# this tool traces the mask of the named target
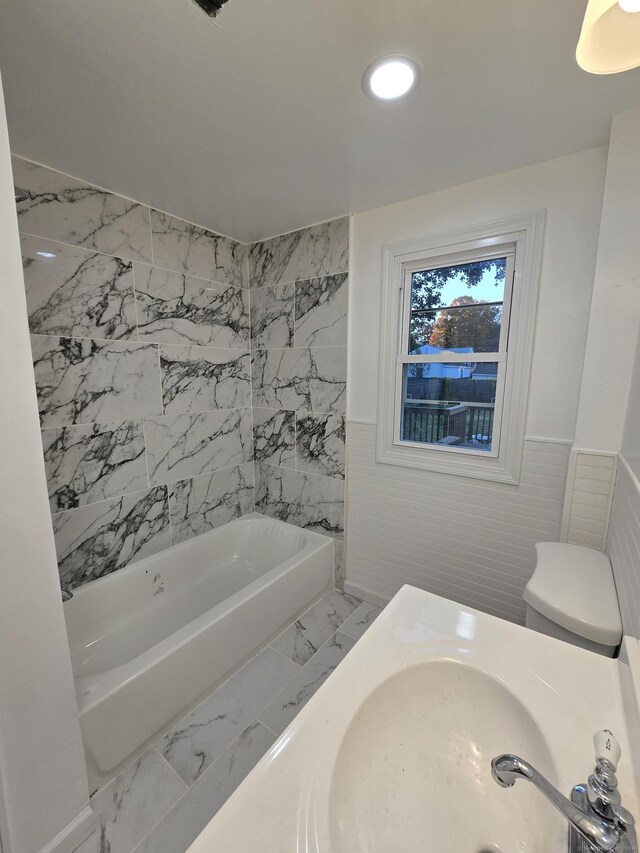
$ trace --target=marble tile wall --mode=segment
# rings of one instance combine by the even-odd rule
[[[257,511],[332,536],[336,541],[336,578],[341,580],[344,528],[345,412],[346,389],[349,221],[346,217],[251,245],[248,252],[251,311],[253,421]]]
[[[248,246],[49,169],[16,157],[13,166],[45,464],[61,578],[76,586],[119,569],[125,565],[253,510],[254,496],[249,293],[247,285]],[[321,375],[305,393],[327,396]],[[293,251],[292,263],[299,263],[300,252]]]

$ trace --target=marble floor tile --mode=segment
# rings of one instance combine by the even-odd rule
[[[140,264],[133,264],[139,339],[168,344],[197,345],[248,349],[250,344],[249,296],[246,290],[159,268]]]
[[[255,289],[251,297],[251,336],[253,349],[268,348],[283,348],[293,346],[294,330],[294,284],[291,283],[272,288]]]
[[[344,658],[355,644],[354,640],[339,631],[324,645],[316,653],[258,716],[258,720],[279,735],[284,730]]]
[[[129,564],[171,546],[167,488],[163,486],[115,499],[98,502],[56,514],[52,517],[59,572],[62,581],[75,587],[104,576]]]
[[[88,424],[42,430],[42,438],[46,473],[51,510],[56,512],[146,489],[148,485],[144,448],[144,437],[141,420],[92,425]]]
[[[100,832],[96,829],[88,838],[83,841],[81,845],[74,850],[73,853],[100,853]]]
[[[295,347],[317,346],[346,346],[347,339],[348,274],[342,274],[313,279],[295,283]]]
[[[151,214],[151,230],[154,262],[157,266],[218,282],[246,288],[244,269],[247,249],[244,245],[191,223],[152,209]]]
[[[341,626],[354,613],[361,603],[358,599],[335,590],[332,590],[269,644],[275,649],[302,667],[338,629],[344,630]]]
[[[344,272],[348,270],[349,238],[349,217],[344,217],[253,244],[249,250],[249,283],[252,288],[270,286],[288,282],[294,282]]]
[[[31,339],[38,404],[42,427],[51,427],[82,423],[99,422],[103,423],[161,413],[162,409],[157,345],[133,342],[111,341],[103,342],[82,338],[72,338],[32,335]]]
[[[132,263],[119,258],[93,252],[82,248],[22,235],[21,246],[29,323],[31,333],[100,339],[136,339],[136,315]],[[42,257],[43,252],[51,256]]]
[[[107,786],[95,794],[91,800],[91,806],[99,823],[100,853],[129,853],[135,847],[187,790],[186,785],[155,749],[151,748]]]
[[[251,406],[250,354],[242,350],[196,346],[182,346],[160,345],[160,367],[164,410],[165,414],[181,414],[232,408],[245,408]]]
[[[151,262],[151,241],[149,227],[149,209],[135,202],[18,157],[11,157],[15,184],[26,196],[17,203],[18,227],[22,233],[80,246],[129,260]]]
[[[259,723],[255,722],[248,726],[208,768],[141,843],[135,848],[134,853],[184,853],[245,777],[273,744],[276,736]]]
[[[252,463],[246,463],[242,465],[199,476],[172,484],[169,488],[169,499],[172,535],[172,544],[176,544],[252,512],[254,507],[254,467]]]
[[[174,415],[145,419],[144,423],[149,480],[152,485],[167,484],[224,468],[232,467],[252,460],[252,431],[251,408],[241,409],[226,409],[196,414]]]
[[[291,411],[257,408],[253,408],[254,457],[256,461],[284,467],[295,467],[295,413]]]
[[[333,478],[344,479],[345,473],[345,417],[339,414],[331,415],[308,412],[296,415],[296,466],[298,470]]]
[[[364,601],[341,626],[340,630],[349,636],[353,639],[358,640],[366,631],[380,614],[382,612],[382,608]]]
[[[298,666],[274,650],[267,647],[215,691],[157,743],[157,748],[187,784],[192,785],[213,762],[249,724],[255,721],[257,715],[292,678],[299,670]]]

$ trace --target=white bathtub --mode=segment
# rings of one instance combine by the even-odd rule
[[[85,748],[103,773],[116,767],[283,627],[332,584],[333,544],[329,538],[255,513],[154,555],[78,589],[64,607]]]

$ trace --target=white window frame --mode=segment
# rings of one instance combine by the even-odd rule
[[[521,469],[536,311],[541,266],[545,211],[537,211],[485,225],[383,246],[377,439],[376,458],[377,462],[513,484],[519,483]],[[402,351],[409,321],[411,274],[416,271],[459,263],[509,256],[505,285],[502,327],[498,353],[473,353],[473,362],[499,362],[492,448],[490,452],[444,445],[425,444],[400,441],[403,365],[412,362],[469,362],[469,355],[452,353],[429,356],[408,356]]]

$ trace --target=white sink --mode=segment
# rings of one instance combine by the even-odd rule
[[[498,754],[515,752],[531,763],[566,795],[592,771],[592,737],[597,730],[612,729],[623,750],[617,774],[625,806],[639,819],[634,759],[640,758],[640,721],[639,708],[640,644],[629,637],[623,641],[624,659],[614,661],[411,587],[404,587],[199,836],[188,853],[519,853],[566,853],[567,829],[563,819],[533,786],[524,780],[509,789],[500,788],[492,779],[489,760]]]
[[[504,751],[505,746],[521,755],[534,756],[540,770],[553,777],[556,771],[541,730],[516,697],[500,682],[464,663],[448,660],[415,665],[390,677],[369,695],[355,715],[343,739],[335,765],[330,796],[332,849],[339,853],[403,853],[432,850],[479,851],[552,850],[565,831],[565,825],[544,800],[523,784],[506,791],[495,784],[489,771],[491,758]]]

